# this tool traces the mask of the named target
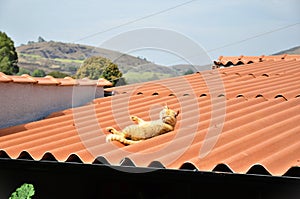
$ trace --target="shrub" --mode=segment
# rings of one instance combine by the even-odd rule
[[[35,193],[34,186],[31,184],[24,183],[21,187],[17,188],[15,192],[13,193],[12,194],[9,199],[31,199],[31,195],[32,197]]]

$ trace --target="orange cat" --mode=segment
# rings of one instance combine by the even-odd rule
[[[106,140],[107,142],[116,140],[127,145],[137,143],[143,140],[151,138],[168,132],[174,130],[175,125],[177,120],[176,117],[178,116],[179,112],[179,111],[176,112],[168,107],[166,105],[160,113],[160,119],[152,121],[145,121],[140,118],[136,116],[132,116],[130,117],[132,121],[137,122],[137,125],[131,125],[126,127],[120,132],[115,129],[111,127],[106,128],[106,130],[113,134],[111,134],[107,135]]]

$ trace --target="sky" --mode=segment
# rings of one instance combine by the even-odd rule
[[[128,54],[144,58],[158,64],[171,65],[182,63],[199,54],[195,49],[183,44],[187,39],[201,48],[211,60],[216,60],[219,56],[260,55],[268,55],[300,45],[300,0],[294,0],[182,0],[109,0],[41,0],[0,0],[0,31],[5,32],[15,43],[15,47],[30,41],[37,41],[39,36],[47,40],[84,44],[98,47],[113,48],[119,51],[124,50],[125,41],[129,43],[149,40],[148,44],[142,43],[135,49],[125,48]],[[158,30],[173,34],[170,38],[156,34]],[[104,44],[112,43],[118,37],[120,48]],[[156,42],[165,43],[164,49]],[[182,49],[176,52],[175,46]],[[181,51],[188,52],[182,55]]]

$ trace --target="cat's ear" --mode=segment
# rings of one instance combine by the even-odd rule
[[[179,115],[180,111],[178,110],[175,116],[175,118]]]

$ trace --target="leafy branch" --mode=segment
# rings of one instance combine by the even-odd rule
[[[35,193],[34,186],[31,184],[24,183],[21,187],[17,188],[15,192],[13,193],[12,194],[9,199],[31,199],[31,195],[32,197]]]

